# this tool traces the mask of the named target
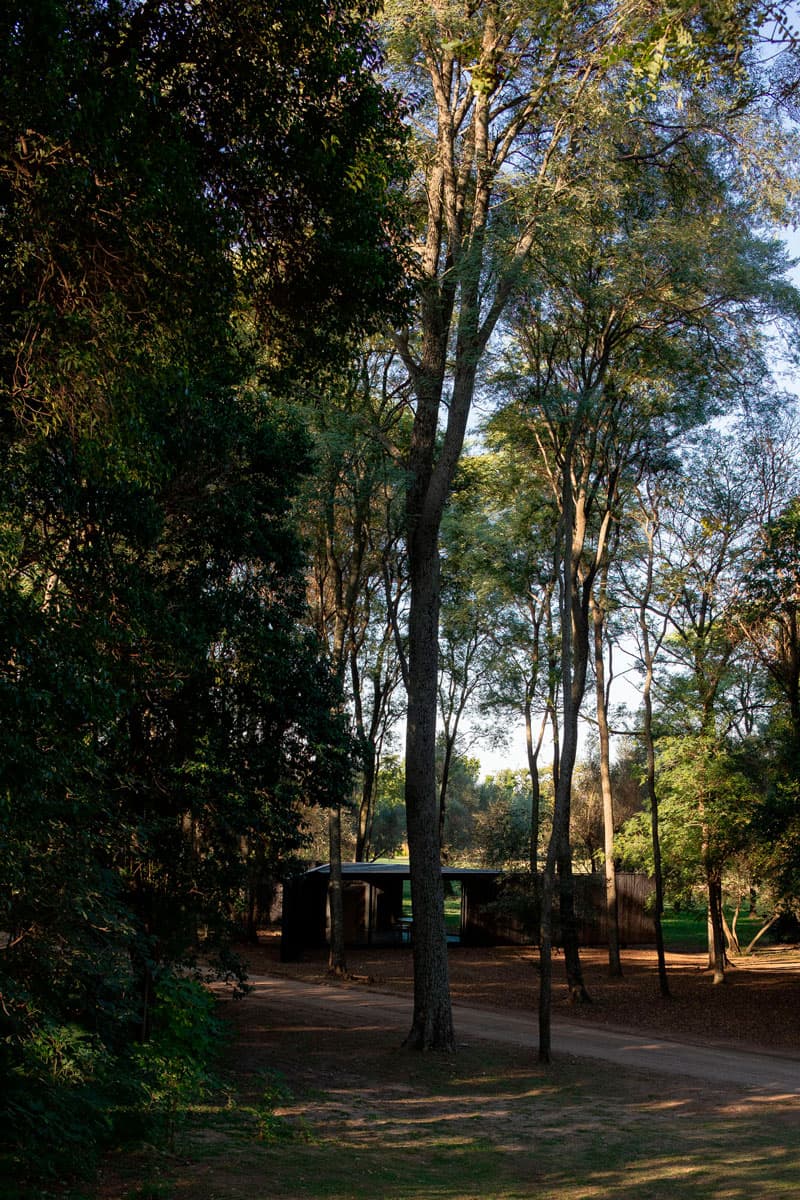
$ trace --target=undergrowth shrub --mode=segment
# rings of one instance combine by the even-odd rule
[[[17,1200],[51,1193],[53,1186],[92,1175],[102,1150],[143,1139],[173,1146],[178,1127],[191,1108],[214,1084],[212,1066],[222,1045],[222,1026],[215,1014],[215,999],[199,981],[165,973],[156,985],[151,1036],[146,1043],[107,1046],[99,1036],[75,1023],[59,1022],[41,1014],[29,1012],[24,1026],[7,1023],[0,1041],[0,1200]]]
[[[133,1060],[144,1092],[144,1108],[157,1132],[162,1134],[170,1147],[174,1146],[177,1128],[193,1105],[218,1084],[213,1068],[224,1040],[224,1029],[215,1012],[216,1004],[210,992],[196,979],[166,975],[157,984],[151,1034],[149,1040],[134,1049]]]
[[[0,1197],[11,1197],[35,1194],[36,1184],[76,1176],[88,1177],[95,1165],[98,1152],[107,1143],[113,1126],[110,1110],[115,1081],[114,1061],[99,1040],[79,1027],[45,1020],[18,1046],[13,1048],[13,1064],[7,1073],[0,1141],[0,1177],[6,1177]]]

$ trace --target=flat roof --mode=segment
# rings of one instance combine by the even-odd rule
[[[355,862],[342,863],[342,875],[360,878],[372,876],[397,876],[406,878],[410,877],[410,867],[408,862],[371,863]],[[495,877],[501,874],[500,870],[487,868],[455,867],[441,866],[441,874],[445,878],[480,877]],[[330,873],[330,864],[323,864],[304,872],[306,876],[315,874],[326,875]]]

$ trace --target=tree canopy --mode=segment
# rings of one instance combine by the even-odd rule
[[[1,782],[2,1072],[7,1083],[3,1151],[63,1168],[73,1142],[62,1122],[102,1126],[103,1099],[120,1069],[150,1081],[156,1062],[132,1057],[131,1044],[157,1031],[165,979],[202,949],[226,971],[229,933],[242,914],[252,864],[285,860],[302,842],[299,803],[335,804],[349,785],[352,746],[341,712],[341,693],[322,660],[305,608],[304,558],[292,504],[311,459],[308,436],[283,391],[287,379],[306,377],[324,347],[327,361],[403,303],[398,200],[392,189],[404,142],[396,103],[374,78],[376,53],[364,10],[311,2],[280,11],[256,5],[43,1],[4,9],[0,37],[0,338]],[[68,1028],[87,1040],[83,1066],[65,1083],[48,1066]]]

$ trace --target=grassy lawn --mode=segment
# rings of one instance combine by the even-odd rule
[[[449,881],[445,891],[444,910],[446,928],[449,935],[458,935],[461,927],[461,884],[457,881]],[[403,887],[403,917],[410,920],[412,916],[410,881],[405,879]]]
[[[318,1021],[304,1026],[289,1014],[272,1013],[262,1022],[241,1024],[239,1062],[227,1103],[193,1110],[172,1156],[149,1152],[114,1163],[97,1200],[235,1200],[301,1200],[438,1200],[741,1200],[796,1196],[800,1169],[798,1101],[763,1101],[665,1077],[647,1078],[596,1063],[564,1061],[543,1069],[526,1052],[484,1044],[466,1046],[452,1058],[403,1052],[395,1035],[377,1029],[328,1027]]]
[[[668,907],[662,919],[662,926],[666,948],[670,950],[699,951],[705,950],[707,946],[707,919],[705,911],[694,910],[686,911],[676,911]],[[737,922],[736,930],[740,945],[744,949],[763,925],[764,919],[760,915],[751,917],[741,913]],[[730,924],[733,920],[733,909],[726,909],[726,918]],[[769,944],[769,932],[758,944],[763,945]]]

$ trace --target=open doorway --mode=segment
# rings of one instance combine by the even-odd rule
[[[444,898],[444,915],[448,944],[460,944],[462,923],[462,883],[460,879],[445,878],[443,882]],[[401,923],[403,931],[403,941],[410,940],[413,921],[410,880],[405,880],[403,887],[403,905]]]

